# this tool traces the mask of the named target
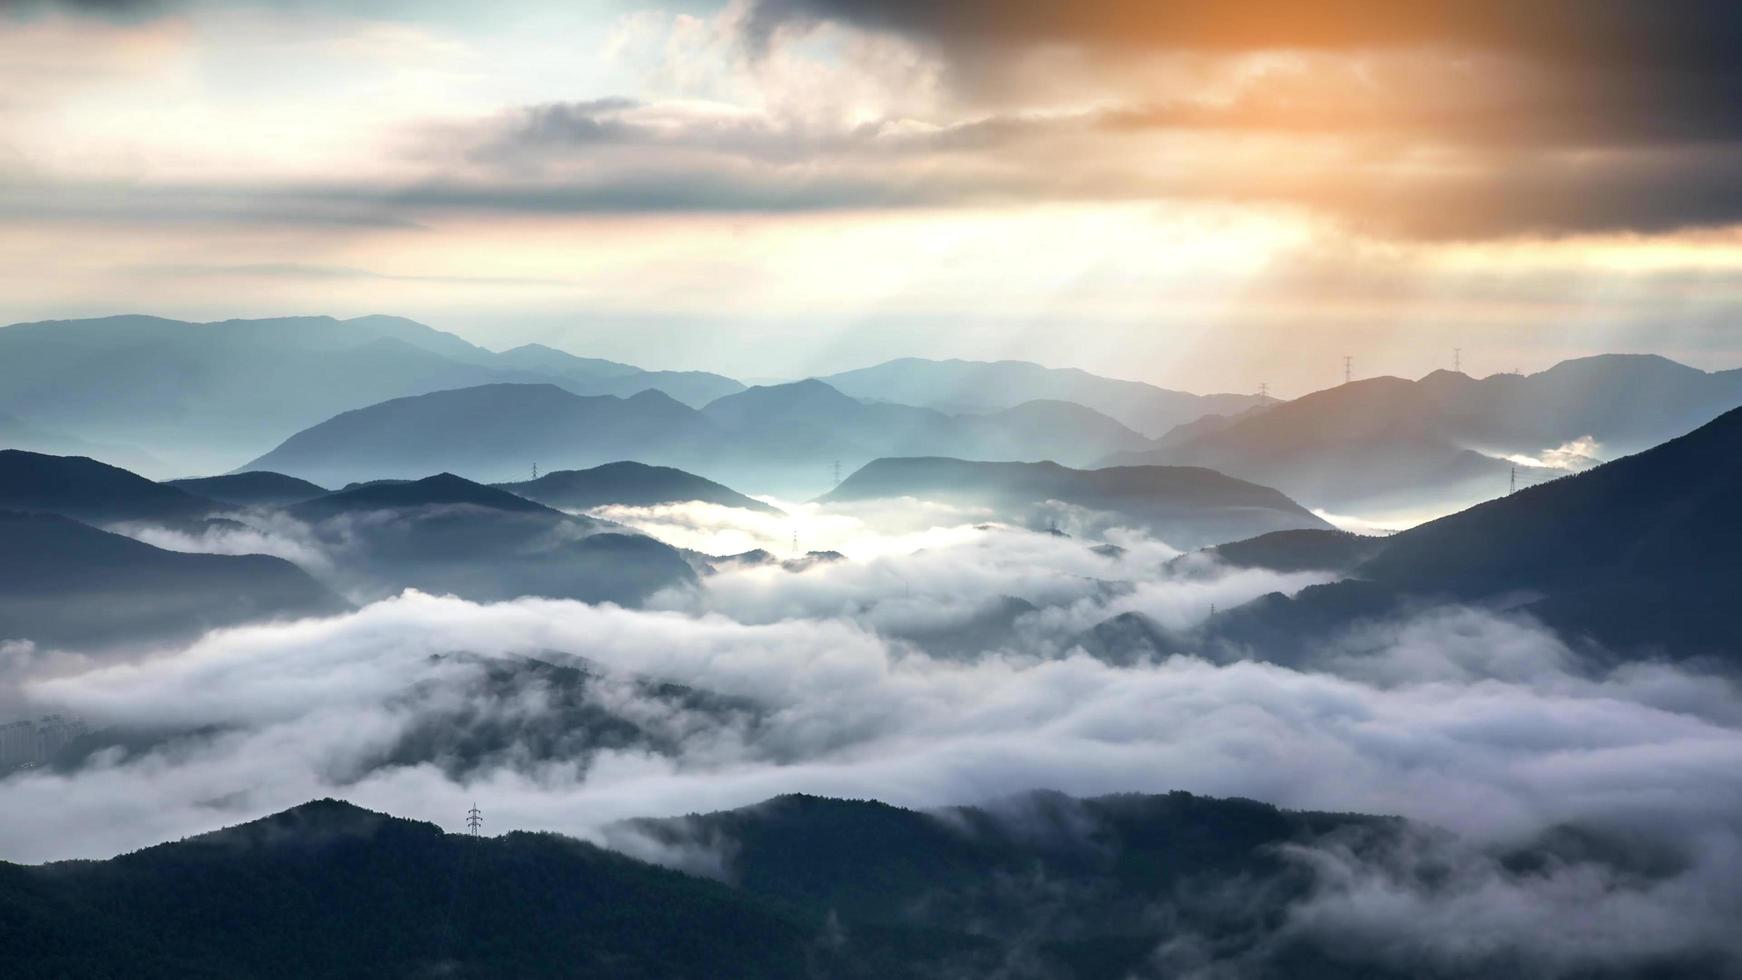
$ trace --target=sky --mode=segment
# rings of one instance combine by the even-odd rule
[[[0,322],[137,312],[198,319],[314,313],[407,315],[498,350],[531,340],[653,368],[707,369],[753,380],[832,372],[900,356],[1026,359],[1198,391],[1306,392],[1341,381],[1344,354],[1358,375],[1418,376],[1460,360],[1470,374],[1540,369],[1564,357],[1603,351],[1656,351],[1709,369],[1742,365],[1742,7],[1717,0],[1475,0],[1264,2],[809,0],[462,4],[447,2],[0,0]]]

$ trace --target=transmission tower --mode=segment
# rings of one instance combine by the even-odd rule
[[[1344,363],[1344,384],[1350,383],[1352,376],[1352,356],[1345,355],[1343,359]]]
[[[475,838],[479,836],[481,825],[483,821],[480,810],[475,803],[468,812],[466,821],[468,829],[469,835]]]
[[[833,483],[837,486],[841,483],[840,464],[839,460],[835,460],[832,467],[833,477]]]
[[[532,478],[535,482],[538,478],[538,468],[536,463],[532,463]]]
[[[1268,384],[1265,382],[1261,382],[1259,392],[1260,402],[1268,400]]]
[[[1516,492],[1516,478],[1517,476],[1516,467],[1515,465],[1511,467],[1510,473],[1509,494]]]
[[[1453,348],[1454,358],[1454,373],[1461,373],[1461,348],[1457,348]]]

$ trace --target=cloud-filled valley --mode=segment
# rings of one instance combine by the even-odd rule
[[[1133,531],[1108,535],[1115,548],[919,506],[905,516],[836,517],[849,557],[793,570],[773,564],[728,568],[655,596],[644,609],[527,598],[488,604],[409,591],[338,616],[216,630],[194,642],[69,663],[48,658],[6,680],[34,710],[81,717],[92,729],[77,760],[14,774],[3,784],[12,809],[0,846],[11,860],[99,857],[333,794],[383,811],[449,823],[477,798],[502,827],[549,830],[645,849],[611,828],[624,819],[736,808],[795,791],[929,808],[996,800],[1042,787],[1077,796],[1178,790],[1262,799],[1285,807],[1398,814],[1437,830],[1381,859],[1318,847],[1294,855],[1319,884],[1291,913],[1305,930],[1382,935],[1377,958],[1469,965],[1502,950],[1543,966],[1546,975],[1688,949],[1735,953],[1720,923],[1742,908],[1742,892],[1728,873],[1742,844],[1742,701],[1727,675],[1671,662],[1597,668],[1531,618],[1454,605],[1359,627],[1313,669],[1182,656],[1115,664],[1083,651],[1082,632],[1119,612],[1138,612],[1179,630],[1269,591],[1291,592],[1335,576],[1176,562],[1178,551]],[[1611,836],[1640,853],[1671,855],[1672,871],[1640,876],[1578,854],[1538,875],[1520,875],[1494,855],[1565,827]],[[720,534],[720,507],[644,509],[650,528],[683,521],[702,534]],[[556,717],[573,738],[580,710],[600,734],[563,744],[540,734],[539,720]],[[1597,946],[1571,944],[1557,930],[1576,916],[1599,937]],[[954,626],[971,630],[981,645],[926,644]],[[996,624],[976,617],[1005,597],[1023,603]],[[532,662],[581,668],[579,687]],[[738,511],[741,533],[756,540],[758,514]],[[1458,868],[1443,882],[1421,868],[1439,863]]]

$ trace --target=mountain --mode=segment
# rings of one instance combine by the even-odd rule
[[[520,353],[497,354],[403,317],[369,316],[343,320],[319,316],[195,323],[144,316],[17,324],[0,329],[0,409],[87,441],[139,446],[183,471],[223,469],[288,435],[344,411],[403,396],[499,382],[555,383],[581,394],[627,394],[668,387],[698,405],[743,386],[715,375],[654,372],[566,355],[548,348],[548,358]],[[596,363],[610,368],[588,371],[575,366]]]
[[[391,400],[341,414],[296,434],[270,452],[248,464],[249,469],[269,469],[332,485],[380,477],[414,477],[448,469],[480,480],[501,481],[524,473],[534,464],[549,468],[599,464],[631,457],[664,461],[674,457],[707,455],[722,437],[718,429],[699,413],[658,392],[646,391],[626,399],[610,396],[577,396],[555,385],[502,384],[459,389]]]
[[[1335,530],[1302,529],[1273,532],[1208,548],[1199,553],[1223,565],[1238,568],[1260,568],[1281,572],[1313,571],[1350,572],[1385,548],[1385,539]],[[1177,567],[1193,561],[1191,555],[1174,560]]]
[[[687,405],[699,407],[721,397],[744,390],[744,384],[720,375],[702,371],[647,371],[613,361],[580,357],[539,344],[528,344],[502,353],[494,360],[498,364],[546,374],[578,394],[629,396],[651,389],[660,391]]]
[[[518,833],[479,839],[445,833],[432,824],[399,819],[324,799],[243,825],[101,861],[27,867],[0,864],[0,939],[12,979],[65,978],[374,977],[696,977],[717,975],[720,963],[745,978],[804,978],[821,923],[749,898],[722,885],[645,864],[576,840],[545,834]]]
[[[1531,966],[1503,945],[1430,960],[1407,943],[1351,942],[1346,930],[1290,915],[1299,904],[1349,886],[1302,855],[1323,848],[1415,895],[1456,900],[1469,886],[1435,857],[1456,845],[1450,836],[1389,818],[1282,810],[1259,803],[1175,794],[1076,798],[1037,792],[978,806],[915,812],[877,802],[788,795],[738,810],[615,824],[604,835],[631,851],[691,860],[718,880],[659,867],[555,834],[459,835],[327,798],[252,822],[105,860],[0,866],[0,934],[11,978],[315,977],[320,976],[881,978],[1000,977],[1117,980],[1141,976],[1239,976],[1262,980],[1465,978],[1532,975]],[[1596,833],[1564,831],[1464,859],[1490,862],[1495,874],[1531,881],[1532,869],[1557,866],[1651,883],[1679,871],[1635,862],[1624,841]],[[1665,943],[1664,952],[1603,977],[1723,977],[1727,961]]]
[[[855,398],[929,407],[953,413],[994,411],[1035,399],[1068,401],[1090,408],[1152,438],[1176,426],[1206,415],[1235,413],[1267,401],[1259,396],[1226,394],[1198,395],[1165,389],[1144,383],[1105,378],[1076,369],[1056,369],[1021,361],[980,361],[903,358],[870,367],[827,376],[819,379]]]
[[[1310,505],[1344,513],[1452,508],[1500,494],[1509,486],[1512,455],[1530,460],[1585,465],[1577,456],[1589,439],[1603,456],[1633,452],[1685,432],[1742,403],[1742,372],[1707,373],[1657,356],[1607,355],[1567,361],[1537,375],[1497,375],[1481,379],[1442,370],[1415,381],[1387,377],[1363,380],[1310,394],[1265,411],[1187,433],[1172,433],[1147,451],[1109,455],[1108,465],[1144,463],[1200,465],[1276,487]],[[1520,466],[1520,475],[1533,483],[1569,470]]]
[[[1742,496],[1742,409],[1734,409],[1684,436],[1582,473],[1532,487],[1391,537],[1378,555],[1357,569],[1361,576],[1412,593],[1477,598],[1523,593],[1542,596],[1522,607],[1562,629],[1628,648],[1654,646],[1732,656],[1742,649],[1742,622],[1711,598],[1742,583],[1742,511],[1735,505]]]
[[[355,594],[376,598],[410,588],[437,594],[452,594],[476,601],[502,601],[528,595],[634,605],[660,589],[695,582],[691,566],[677,550],[646,536],[616,532],[614,524],[572,516],[502,490],[445,473],[414,481],[383,481],[356,486],[291,506],[285,513],[308,524],[317,538],[348,558],[335,572]]]
[[[1597,468],[1531,487],[1383,539],[1356,539],[1375,552],[1352,569],[1350,579],[1305,589],[1292,598],[1274,594],[1217,615],[1194,637],[1178,637],[1168,647],[1289,661],[1311,656],[1315,647],[1365,620],[1379,620],[1446,601],[1471,602],[1532,615],[1600,657],[1707,656],[1733,661],[1742,646],[1742,622],[1712,597],[1742,585],[1742,513],[1734,503],[1742,493],[1742,409],[1735,409],[1689,434]],[[1259,540],[1228,547],[1237,553],[1279,552]]]
[[[254,471],[212,477],[179,479],[164,481],[167,485],[223,503],[246,507],[280,507],[302,502],[329,493],[327,489],[307,481],[268,471]]]
[[[346,606],[293,564],[274,557],[189,554],[168,551],[55,514],[0,511],[0,603],[0,639],[30,639],[43,646],[85,648],[192,638],[207,629],[265,619],[332,614]]]
[[[1006,519],[1034,525],[1048,515],[1057,518],[1057,503],[1110,514],[1112,522],[1140,526],[1178,548],[1195,548],[1282,529],[1329,529],[1329,525],[1279,492],[1202,468],[1146,466],[1077,471],[1054,463],[988,463],[935,457],[881,459],[870,463],[820,499],[828,503],[909,496],[993,509]]]
[[[855,467],[880,456],[946,454],[972,458],[1082,461],[1118,448],[1147,444],[1140,435],[1081,406],[1060,402],[1033,402],[985,415],[952,416],[929,409],[857,401],[815,380],[743,390],[693,410],[657,392],[645,391],[628,398],[578,396],[553,385],[489,385],[393,400],[343,414],[299,433],[247,466],[278,471],[331,485],[375,477],[404,477],[444,469],[496,483],[522,475],[533,463],[548,468],[571,468],[627,459],[679,468],[740,486],[811,493],[825,489],[835,464]]]
[[[175,486],[156,483],[131,472],[89,458],[55,456],[15,450],[0,450],[0,509],[61,514],[89,522],[106,523],[137,521],[174,522],[200,519],[221,508],[215,501]]]
[[[697,501],[773,514],[783,514],[779,509],[739,493],[725,486],[678,469],[621,460],[584,470],[566,470],[548,473],[535,480],[497,485],[501,489],[550,506],[572,510],[587,510],[610,505],[645,507],[665,504]]]

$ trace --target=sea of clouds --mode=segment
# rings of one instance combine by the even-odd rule
[[[1446,606],[1362,627],[1301,670],[1256,661],[1220,663],[1185,655],[1114,666],[1083,651],[1082,632],[1123,611],[1187,632],[1210,613],[1273,591],[1292,592],[1331,576],[1221,568],[1117,528],[1095,541],[986,524],[982,516],[927,507],[900,514],[809,514],[808,535],[846,558],[793,570],[776,565],[728,568],[637,610],[531,598],[491,605],[410,592],[335,617],[215,631],[189,645],[94,660],[16,646],[0,682],[23,712],[72,714],[98,730],[184,734],[137,750],[103,750],[74,770],[32,769],[1,780],[0,858],[26,862],[107,855],[227,825],[326,795],[455,828],[476,800],[494,829],[554,830],[602,841],[613,821],[745,806],[785,792],[877,799],[913,808],[972,803],[1044,787],[1075,795],[1179,789],[1303,808],[1403,815],[1453,836],[1423,836],[1422,850],[1458,848],[1457,875],[1424,890],[1414,852],[1377,865],[1328,848],[1300,853],[1322,885],[1294,914],[1307,926],[1374,938],[1375,955],[1464,957],[1527,949],[1548,974],[1688,947],[1735,950],[1729,926],[1742,914],[1742,695],[1725,673],[1652,661],[1599,670],[1534,621],[1481,610]],[[754,704],[755,722],[726,724],[623,682],[588,689],[603,709],[658,727],[669,739],[590,753],[584,761],[505,751],[460,776],[438,763],[382,765],[407,732],[461,708],[531,717],[549,706],[538,694],[468,704],[485,664],[526,657],[585,665],[607,677],[664,680]],[[1570,824],[1666,847],[1680,862],[1667,874],[1636,877],[1577,861],[1524,879],[1484,855]],[[779,546],[779,518],[697,506],[613,511],[610,518],[656,533],[682,527],[695,539]],[[984,644],[941,648],[926,640],[955,628],[984,631]],[[1020,610],[988,627],[987,612],[1014,598]]]

